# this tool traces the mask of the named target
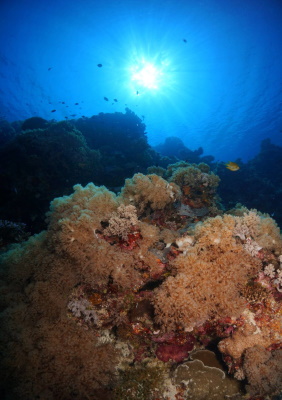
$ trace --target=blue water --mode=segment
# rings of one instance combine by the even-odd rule
[[[149,143],[154,146],[169,136],[179,136],[192,151],[202,145],[206,154],[210,154],[223,161],[234,160],[239,157],[246,161],[258,153],[261,140],[270,137],[275,144],[282,145],[282,0],[209,0],[179,1],[151,0],[146,1],[128,0],[81,0],[77,1],[51,0],[0,0],[0,118],[10,121],[25,119],[35,115],[48,119],[62,120],[72,115],[89,117],[100,112],[124,112],[126,105],[139,116],[143,116],[146,123]],[[147,88],[132,78],[132,69],[140,67],[143,62],[153,64],[159,72],[156,87]]]

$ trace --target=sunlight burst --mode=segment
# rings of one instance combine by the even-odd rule
[[[144,62],[139,66],[137,66],[133,68],[132,79],[136,84],[149,89],[158,89],[161,79],[162,75],[162,71],[157,68],[152,64],[150,63]]]

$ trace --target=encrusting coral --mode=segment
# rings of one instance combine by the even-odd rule
[[[269,376],[269,367],[280,361],[282,306],[279,279],[281,268],[282,243],[278,227],[272,219],[253,210],[234,215],[218,212],[215,191],[217,180],[205,167],[190,166],[198,178],[200,201],[196,203],[197,183],[189,183],[191,170],[186,165],[179,171],[174,166],[170,182],[154,174],[146,176],[139,173],[127,180],[119,195],[90,183],[84,187],[76,184],[73,194],[52,200],[48,216],[48,229],[13,247],[1,256],[0,284],[1,302],[1,391],[14,399],[99,399],[120,400],[124,398],[154,400],[183,400],[191,397],[182,384],[172,377],[176,364],[180,366],[193,359],[193,354],[211,343],[216,343],[230,374],[239,379],[247,378],[249,395],[276,395],[281,372]],[[194,377],[195,400],[202,399],[202,391],[197,389],[201,373],[191,370],[190,375]],[[232,393],[241,396],[241,388],[231,381]],[[227,388],[222,380],[222,372],[215,372],[213,385],[220,381]],[[189,363],[189,368],[202,368],[198,361]],[[179,209],[188,206],[193,211],[180,214]],[[199,214],[194,210],[206,208],[207,212]],[[256,369],[256,364],[262,353],[264,357]]]

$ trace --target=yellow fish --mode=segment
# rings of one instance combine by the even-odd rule
[[[231,162],[229,162],[225,164],[226,168],[232,171],[236,171],[240,169],[239,165],[237,163],[233,162],[229,161]]]

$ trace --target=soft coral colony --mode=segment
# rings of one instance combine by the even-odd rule
[[[226,213],[222,213],[216,193],[219,180],[205,164],[194,165],[183,163],[169,166],[167,170],[156,169],[162,176],[153,173],[146,175],[139,173],[127,180],[119,195],[90,183],[86,186],[76,185],[73,194],[52,200],[48,216],[48,229],[15,246],[1,257],[1,302],[2,390],[16,399],[142,399],[146,400],[223,399],[227,397],[235,399],[268,399],[282,392],[282,267],[282,242],[279,229],[273,219],[256,211],[238,207]]]

